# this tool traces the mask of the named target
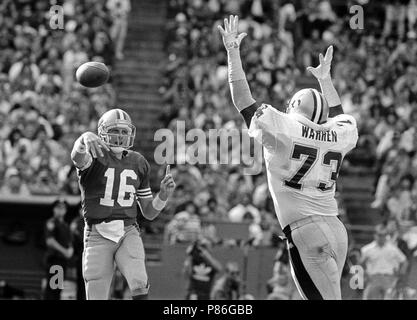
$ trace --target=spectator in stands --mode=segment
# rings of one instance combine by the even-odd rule
[[[394,188],[393,192],[392,192],[387,201],[387,207],[389,211],[391,217],[395,218],[399,222],[404,221],[408,221],[410,218],[410,212],[412,205],[411,193],[411,189],[413,184],[412,177],[406,176],[401,179],[400,184],[398,188]]]
[[[218,220],[223,220],[227,219],[226,211],[220,206],[219,205],[216,199],[217,198],[209,198],[206,205],[201,208],[201,217],[205,219]]]
[[[241,287],[240,272],[238,264],[235,262],[227,262],[225,270],[225,274],[221,277],[215,281],[210,296],[210,300],[238,300],[241,295]]]
[[[35,179],[30,186],[31,194],[36,195],[46,195],[57,194],[59,189],[57,184],[54,178],[54,174],[52,170],[48,167],[43,167],[36,171],[35,172]]]
[[[74,79],[74,71],[82,64],[88,61],[88,56],[86,52],[83,48],[81,43],[77,41],[74,41],[69,49],[65,51],[64,56],[63,54],[62,68],[63,88],[64,92],[69,93],[72,87]]]
[[[357,268],[361,266],[361,248],[356,247],[352,244],[349,249],[344,267],[342,273],[341,281],[342,299],[347,300],[363,300],[363,288],[359,287],[352,287],[351,283],[352,279],[352,272],[357,272]],[[364,281],[366,279],[360,279]]]
[[[54,140],[48,135],[47,130],[44,126],[40,126],[34,135],[34,138],[32,142],[32,150],[33,154],[39,155],[43,153],[48,153],[43,156],[51,156],[55,158],[60,153],[66,153],[61,151],[61,147],[58,142]],[[54,161],[58,161],[58,159],[54,159]]]
[[[410,220],[412,221],[413,225],[417,225],[417,183],[414,183],[413,188],[411,192],[411,199],[412,203],[410,209]]]
[[[383,170],[382,175],[379,177],[375,193],[375,200],[371,203],[371,207],[374,208],[378,208],[382,207],[384,203],[384,199],[385,199],[389,192],[389,182],[390,178],[394,172],[394,166],[387,163],[384,167]]]
[[[175,214],[174,218],[167,224],[165,232],[165,241],[170,244],[181,243],[187,243],[195,241],[199,239],[201,235],[201,221],[199,215],[197,206],[190,200],[189,202],[185,203],[177,214]]]
[[[9,128],[6,122],[6,113],[1,110],[1,107],[0,108],[0,140],[1,146],[4,142],[5,139],[6,141],[9,132]],[[1,102],[0,101],[0,106],[1,106]],[[1,95],[1,91],[0,93]]]
[[[408,28],[410,31],[408,32],[413,33],[413,31],[415,36],[415,29],[417,18],[417,1],[415,0],[410,0],[409,3],[409,5],[407,11]]]
[[[112,40],[115,44],[115,55],[117,59],[124,59],[123,50],[128,27],[128,19],[131,8],[130,0],[108,0],[106,6],[109,11],[110,11],[112,19],[112,26],[110,31]]]
[[[260,222],[260,214],[258,209],[252,205],[250,199],[251,199],[249,194],[243,194],[241,197],[241,201],[234,207],[229,211],[228,216],[230,221],[233,222],[243,222],[243,219],[246,213],[250,214],[252,216],[253,220],[256,224]]]
[[[209,240],[203,239],[193,242],[195,243],[187,248],[187,257],[184,263],[184,272],[189,281],[186,298],[188,300],[210,300],[210,294],[216,274],[220,273],[223,267],[219,261],[214,257],[210,251],[211,245]]]
[[[215,199],[217,203],[216,209],[217,211],[216,217],[222,220],[228,220],[227,211],[230,206],[229,200],[228,202],[229,194],[227,190],[228,180],[227,182],[228,171],[224,168],[213,168],[208,166],[202,169],[203,178],[202,178],[205,183],[204,189],[208,192],[210,197]]]
[[[52,204],[53,212],[53,217],[46,221],[45,232],[45,239],[47,247],[46,258],[46,282],[44,290],[44,300],[60,300],[63,283],[68,262],[72,258],[74,251],[72,241],[71,229],[64,219],[68,209],[68,204],[64,199],[60,198]],[[59,278],[59,274],[63,278]]]
[[[171,200],[167,203],[167,205],[164,210],[165,214],[171,218],[173,217],[176,212],[177,208],[181,207],[185,203],[191,201],[193,197],[188,193],[185,190],[184,185],[180,184],[179,184],[174,191],[174,195]]]
[[[202,217],[201,222],[201,236],[211,243],[211,245],[215,245],[221,242],[221,240],[218,235],[217,229],[215,224],[216,220],[214,218],[210,217]]]
[[[262,242],[263,236],[263,232],[259,222],[255,222],[253,215],[249,212],[246,212],[243,216],[241,221],[240,222],[248,224],[249,238],[248,240],[250,245],[257,246]]]
[[[361,263],[365,269],[367,280],[363,298],[366,300],[377,299],[385,299],[388,290],[393,288],[398,280],[398,278],[404,275],[407,268],[407,262],[406,257],[397,246],[387,239],[388,231],[384,226],[378,225],[375,230],[375,240],[361,249]]]
[[[18,81],[22,81],[25,77],[29,81],[33,82],[40,76],[40,72],[39,67],[35,64],[33,60],[33,56],[30,57],[26,55],[20,59],[13,63],[9,71],[9,79],[11,83],[17,82]],[[21,29],[17,27],[18,29],[18,33],[21,32]]]
[[[228,185],[227,183],[229,198],[229,203],[232,205],[236,204],[236,202],[242,202],[242,199],[246,203],[245,205],[249,204],[253,200],[251,195],[253,188],[253,183],[251,178],[247,176],[242,174],[238,170],[234,170],[229,172],[228,181]]]
[[[393,2],[389,2],[385,3],[385,15],[384,30],[383,32],[386,37],[391,35],[392,29],[393,24],[396,23],[396,30],[399,38],[401,39],[404,37],[405,27],[405,23],[407,7],[410,1],[408,0],[397,0]]]
[[[31,159],[30,164],[32,168],[34,171],[38,171],[44,168],[47,168],[51,170],[53,175],[57,175],[58,170],[60,166],[60,164],[56,158],[53,155],[48,145],[42,145],[39,149],[36,156]]]
[[[183,164],[177,164],[172,170],[172,174],[174,178],[178,183],[184,187],[184,191],[194,196],[202,189],[203,185],[202,177],[200,170],[196,166],[187,163]]]
[[[30,192],[28,187],[25,182],[23,182],[20,174],[16,168],[12,167],[11,167],[6,170],[5,177],[5,183],[0,190],[0,194],[3,196],[9,196],[13,195],[18,196],[29,196]]]
[[[285,247],[281,247],[278,251],[274,260],[273,273],[272,278],[268,280],[267,285],[267,294],[268,292],[267,300],[301,300],[301,296],[299,294],[295,284],[291,275],[291,271],[290,266],[288,252]]]
[[[73,255],[73,259],[75,264],[76,272],[76,293],[77,291],[76,298],[78,300],[86,300],[85,291],[85,285],[83,276],[82,271],[82,265],[84,230],[84,221],[81,203],[78,206],[78,214],[72,221],[70,225],[71,236],[72,238],[72,246],[74,250]]]
[[[402,300],[408,300],[410,299],[415,300],[417,297],[417,291],[410,287],[409,276],[412,270],[413,266],[413,254],[416,247],[413,240],[413,233],[412,229],[408,223],[408,225],[403,222],[402,225],[398,225],[398,231],[395,238],[393,238],[393,242],[401,251],[405,256],[407,260],[407,266],[404,271],[404,274],[398,278],[394,287],[387,291],[387,299]]]
[[[6,165],[11,166],[19,156],[23,156],[28,157],[28,152],[30,149],[30,142],[28,139],[24,138],[22,133],[20,129],[15,128],[9,133],[8,138],[3,145],[4,154],[6,157]]]
[[[260,214],[261,218],[259,225],[260,231],[260,236],[253,244],[256,246],[267,246],[267,247],[276,245],[276,242],[280,234],[280,227],[277,219],[274,213],[267,210],[266,206],[260,210]]]

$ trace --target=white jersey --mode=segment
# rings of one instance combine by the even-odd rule
[[[334,197],[336,181],[341,164],[345,155],[356,146],[358,135],[356,121],[352,116],[344,114],[331,118],[323,125],[314,124],[315,128],[302,123],[292,114],[282,113],[269,105],[263,104],[256,112],[251,121],[249,135],[254,138],[263,145],[269,187],[279,221],[283,228],[289,224],[310,215],[323,215],[334,216],[338,215],[337,203]]]

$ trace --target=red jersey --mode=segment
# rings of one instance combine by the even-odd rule
[[[150,166],[146,159],[139,153],[134,151],[124,151],[122,159],[118,159],[113,153],[103,150],[104,157],[93,158],[90,154],[89,160],[85,166],[77,169],[81,194],[82,207],[85,220],[89,222],[93,220],[98,221],[136,218],[138,211],[137,197],[145,198],[152,197],[149,181]]]

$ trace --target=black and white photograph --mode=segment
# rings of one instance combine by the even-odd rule
[[[0,0],[0,300],[157,300],[161,303],[151,311],[156,319],[211,317],[256,316],[260,311],[259,300],[298,300],[302,309],[303,300],[417,300],[417,0]],[[270,302],[271,311],[282,302]]]

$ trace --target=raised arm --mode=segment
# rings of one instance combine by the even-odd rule
[[[160,186],[160,190],[154,199],[149,188],[149,191],[139,191],[138,196],[138,201],[142,210],[143,216],[148,220],[154,220],[159,214],[165,206],[168,199],[173,193],[176,185],[170,171],[170,165],[167,165],[165,176],[162,180]]]
[[[319,82],[321,90],[327,101],[329,105],[329,118],[331,118],[344,113],[342,107],[340,98],[332,82],[330,71],[333,54],[333,46],[330,46],[327,50],[324,57],[320,52],[319,57],[320,64],[315,68],[311,67],[311,66],[307,68]]]
[[[231,15],[229,19],[224,19],[224,28],[221,26],[217,26],[222,36],[224,45],[227,51],[228,67],[228,78],[233,104],[243,116],[248,127],[249,127],[251,119],[257,108],[256,103],[252,96],[241,61],[240,54],[240,44],[242,40],[247,34],[245,33],[238,34],[238,16],[233,16]]]

